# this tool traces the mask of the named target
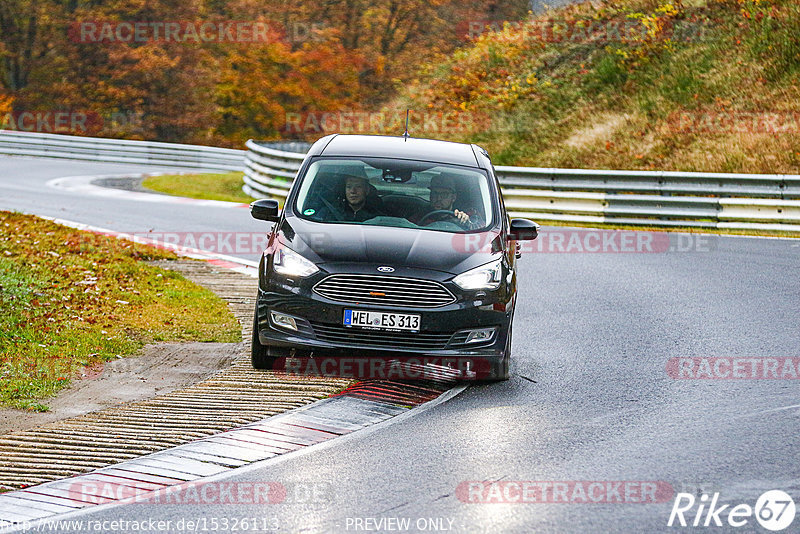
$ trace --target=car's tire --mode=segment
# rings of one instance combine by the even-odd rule
[[[510,375],[510,359],[512,339],[512,326],[509,324],[506,343],[502,359],[492,363],[488,376],[486,381],[505,381],[509,379]]]
[[[251,361],[254,369],[263,370],[271,370],[275,368],[279,355],[268,346],[261,344],[258,334],[258,312],[256,307],[253,324],[251,344]]]

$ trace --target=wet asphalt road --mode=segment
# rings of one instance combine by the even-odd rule
[[[247,518],[281,532],[401,531],[407,519],[409,531],[500,532],[640,532],[699,529],[667,527],[674,494],[657,503],[584,503],[574,497],[570,503],[474,503],[456,489],[474,481],[505,481],[492,488],[514,488],[513,481],[589,482],[656,482],[678,491],[700,487],[719,496],[719,505],[753,504],[765,490],[783,489],[800,505],[800,467],[797,443],[800,432],[800,381],[791,379],[675,380],[665,370],[670,357],[776,358],[800,356],[800,241],[707,236],[684,252],[641,253],[526,253],[519,268],[520,292],[515,322],[512,379],[504,383],[472,386],[445,403],[375,428],[232,472],[219,480],[314,485],[321,491],[313,503],[293,495],[283,504],[174,505],[136,504],[96,508],[73,518],[82,520],[171,521],[171,530],[179,531],[179,520],[200,520],[207,529]],[[179,226],[215,230],[260,230],[245,210],[202,208],[83,197],[41,188],[46,179],[64,175],[114,172],[119,166],[0,158],[0,209],[17,209],[126,231],[146,226],[169,231]],[[712,531],[762,531],[752,516],[744,528],[712,527]],[[799,518],[784,532],[800,530]],[[570,229],[549,230],[562,232],[568,242]],[[698,507],[685,515],[691,522]]]

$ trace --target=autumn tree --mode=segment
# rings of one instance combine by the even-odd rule
[[[358,76],[361,61],[358,55],[345,49],[333,39],[320,42],[306,43],[296,51],[286,43],[278,40],[258,46],[240,46],[228,52],[217,93],[217,99],[220,116],[218,132],[222,137],[242,142],[248,138],[272,138],[280,136],[287,113],[351,108],[357,105],[359,98]]]
[[[327,110],[374,109],[395,96],[397,84],[413,78],[419,67],[465,43],[465,21],[523,16],[526,2],[430,0],[158,0],[1,0],[0,5],[0,87],[4,92],[4,105],[20,110],[88,110],[103,118],[100,135],[173,141],[239,145],[247,137],[279,137],[286,113]],[[127,41],[107,37],[89,41],[75,36],[75,25],[89,20],[114,24],[155,21],[257,21],[269,25],[269,39],[252,42],[207,42],[154,39]]]

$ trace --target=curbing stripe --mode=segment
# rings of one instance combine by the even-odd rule
[[[339,413],[345,409],[364,410],[370,402],[348,397],[338,397],[329,399],[273,417],[289,424],[294,424],[296,418],[299,422],[312,416],[315,420],[318,416],[307,412]],[[451,399],[466,389],[467,385],[462,385],[449,389],[432,401],[420,405],[413,409],[406,409],[396,417],[382,418],[375,415],[376,419],[381,419],[368,426],[362,435],[377,431],[385,425],[395,421],[400,422],[414,415],[419,411],[423,411]],[[59,514],[58,518],[63,519],[81,516],[90,505],[101,506],[105,509],[128,504],[132,499],[115,500],[103,499],[99,502],[93,498],[85,497],[89,502],[78,502],[82,507],[74,511],[63,514]],[[245,473],[257,469],[261,469],[266,461],[278,461],[311,451],[306,447],[299,450],[238,468],[238,472]],[[214,476],[203,479],[203,483],[214,483],[226,476],[231,470]],[[35,528],[39,525],[45,524],[50,518],[43,519],[25,524],[25,528]],[[13,526],[5,520],[7,532],[19,531],[23,526],[19,525]],[[138,494],[136,498],[146,499],[161,494],[152,492]],[[354,431],[345,435],[338,438],[344,441],[356,436]],[[333,444],[333,438],[318,445],[323,448]],[[4,496],[0,494],[0,510],[2,510],[2,500]],[[185,449],[195,443],[180,446]],[[101,471],[109,472],[114,468],[107,468]],[[334,407],[325,405],[334,403],[338,401]],[[0,523],[5,521],[0,518]],[[318,409],[321,404],[322,408]]]
[[[18,491],[0,495],[0,522],[23,523],[29,527],[30,523],[93,505],[129,502],[134,489],[139,492],[136,498],[146,498],[149,493],[162,491],[167,488],[225,474],[237,469],[230,461],[241,466],[287,454],[338,438],[402,415],[411,413],[414,409],[453,391],[440,383],[412,387],[413,395],[405,394],[403,407],[394,403],[393,395],[374,387],[376,400],[367,400],[358,396],[362,388],[353,387],[351,392],[336,396],[253,423],[183,445],[117,464],[111,467]],[[122,498],[119,491],[108,491],[109,487],[130,489]],[[392,383],[388,391],[400,390],[397,383]],[[420,389],[428,393],[423,396],[419,396]]]

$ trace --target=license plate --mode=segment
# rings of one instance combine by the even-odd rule
[[[343,325],[348,326],[354,326],[373,329],[418,332],[420,323],[420,315],[360,310],[345,309]]]

